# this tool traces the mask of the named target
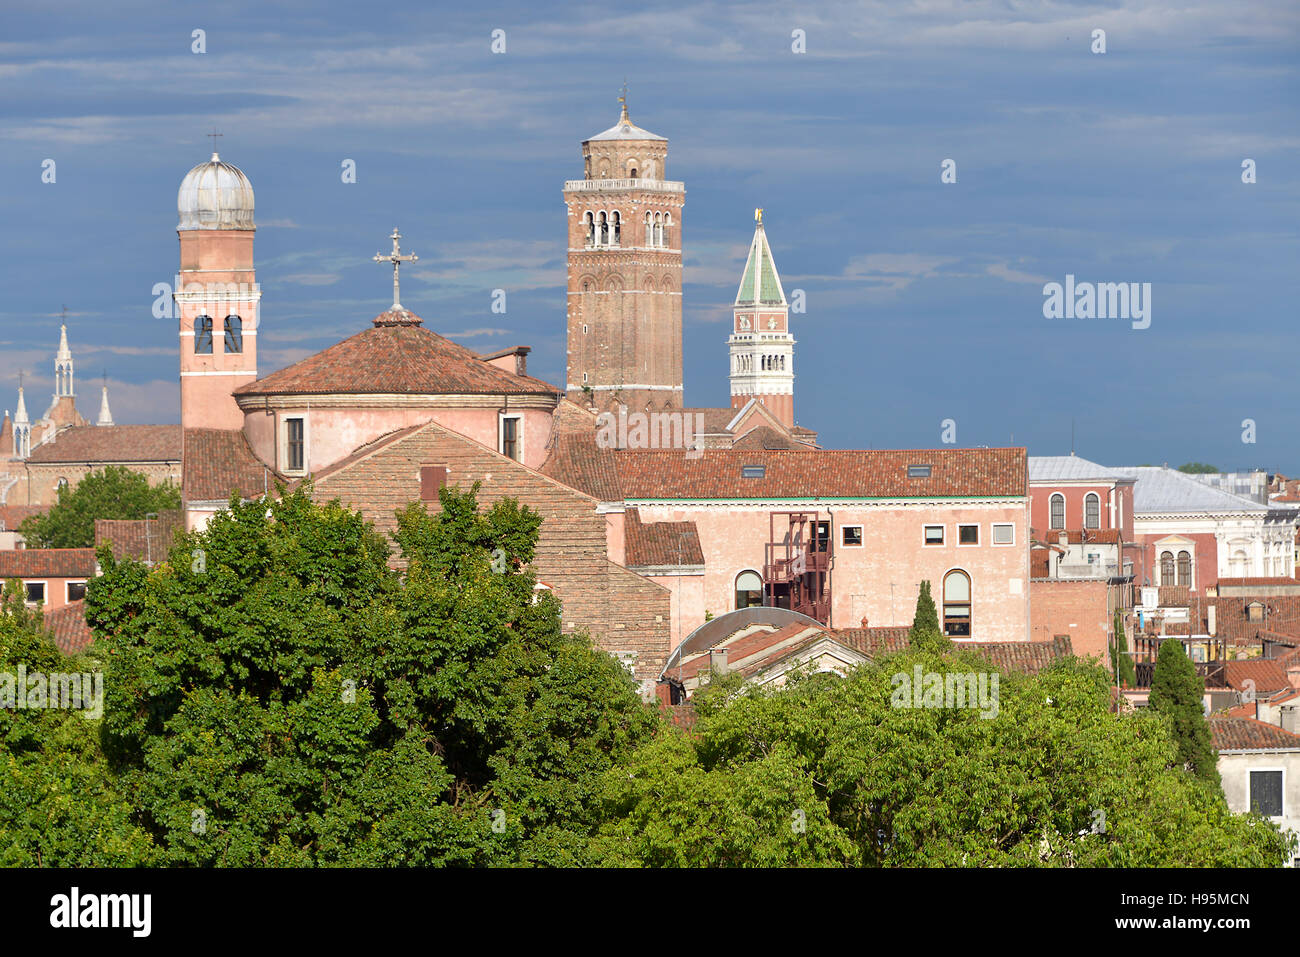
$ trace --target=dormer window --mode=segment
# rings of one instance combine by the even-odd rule
[[[913,464],[907,466],[907,478],[927,478],[931,477],[932,471],[932,466],[928,464]]]
[[[1264,613],[1265,607],[1262,602],[1251,602],[1247,607],[1247,617],[1250,622],[1260,622],[1264,621]]]

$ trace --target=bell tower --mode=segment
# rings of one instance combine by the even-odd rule
[[[254,200],[252,185],[241,169],[224,162],[215,151],[209,161],[193,168],[183,180],[178,194],[180,269],[174,299],[179,320],[181,419],[184,428],[242,429],[245,418],[232,396],[232,390],[257,378],[256,347],[260,297],[253,260]]]
[[[583,142],[584,178],[565,182],[564,193],[568,223],[567,352],[566,394],[572,401],[605,409],[623,404],[634,410],[682,407],[681,235],[684,183],[666,180],[667,139],[630,123],[625,92],[620,98],[621,114],[615,126]]]
[[[730,381],[732,408],[742,408],[751,398],[757,398],[788,428],[794,426],[793,405],[793,348],[795,341],[789,330],[789,310],[762,223],[762,208],[755,211],[755,230],[741,282],[733,308],[733,331],[728,340],[731,364]]]

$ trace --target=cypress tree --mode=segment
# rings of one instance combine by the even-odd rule
[[[1111,651],[1111,661],[1114,673],[1118,674],[1122,687],[1132,687],[1136,680],[1134,663],[1128,652],[1126,636],[1124,627],[1122,610],[1117,608],[1114,617],[1114,633],[1115,639]]]
[[[939,623],[936,607],[931,594],[930,581],[921,581],[913,622],[908,636],[909,644],[913,647],[942,651],[951,647],[951,642],[943,633]]]
[[[1197,777],[1218,787],[1221,783],[1217,769],[1217,756],[1212,745],[1210,731],[1204,716],[1202,698],[1204,690],[1203,681],[1188,658],[1180,640],[1172,638],[1161,642],[1148,703],[1152,710],[1168,715],[1171,719],[1180,763],[1190,768]]]

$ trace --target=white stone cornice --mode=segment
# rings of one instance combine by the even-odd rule
[[[322,394],[288,393],[241,395],[235,397],[240,409],[246,412],[267,409],[276,411],[314,409],[410,409],[415,408],[444,409],[499,409],[505,396],[511,410],[537,409],[549,411],[554,409],[560,399],[558,394],[510,394],[494,393],[472,394]]]

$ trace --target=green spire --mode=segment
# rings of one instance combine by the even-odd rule
[[[784,294],[766,237],[761,218],[761,211],[756,210],[756,228],[735,305],[765,304],[770,305],[786,305]]]

